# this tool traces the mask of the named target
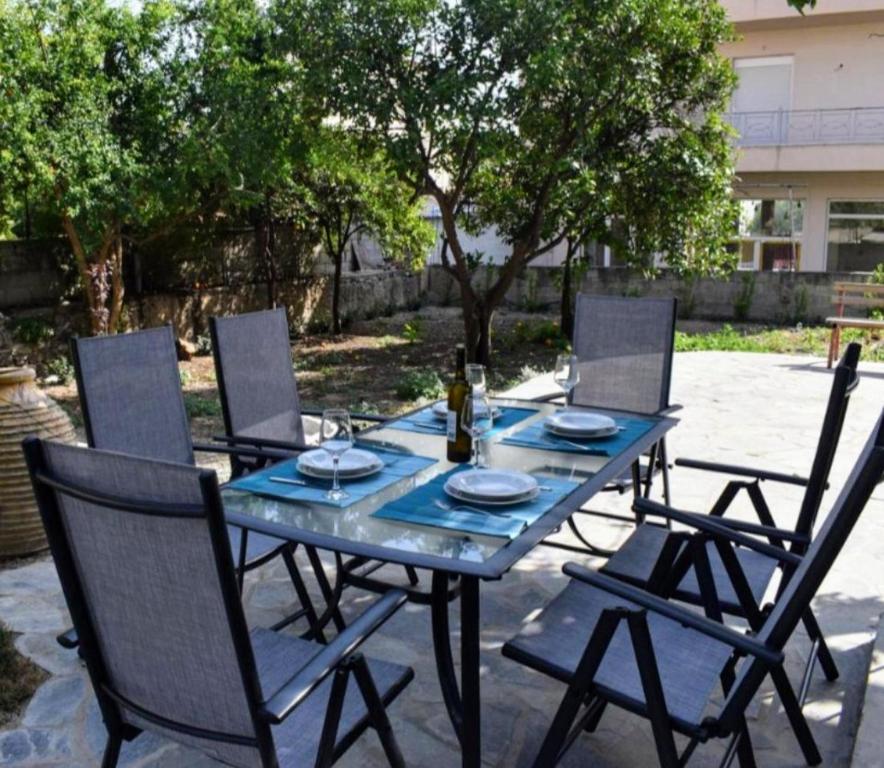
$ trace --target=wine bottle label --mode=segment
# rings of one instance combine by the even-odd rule
[[[456,442],[457,422],[457,413],[453,410],[449,410],[447,414],[447,438],[448,442]]]

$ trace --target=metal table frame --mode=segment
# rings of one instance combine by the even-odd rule
[[[481,760],[480,625],[480,581],[500,580],[517,562],[569,520],[571,515],[611,481],[620,476],[677,424],[675,419],[592,408],[596,412],[654,420],[655,425],[605,464],[601,469],[516,537],[483,562],[464,561],[442,556],[407,551],[342,538],[265,520],[247,514],[228,512],[227,521],[244,528],[332,552],[418,568],[432,570],[431,615],[435,660],[444,702],[462,750],[462,765],[466,768],[479,768]],[[458,683],[451,646],[448,609],[450,581],[460,577],[461,679]],[[359,434],[365,436],[386,426],[381,424]],[[524,400],[524,407],[537,407],[537,403]]]

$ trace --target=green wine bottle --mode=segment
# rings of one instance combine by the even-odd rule
[[[449,461],[460,463],[469,461],[471,457],[471,437],[464,429],[462,423],[462,415],[464,403],[470,393],[470,389],[466,379],[466,359],[465,348],[462,343],[456,346],[456,366],[455,377],[449,387],[448,393],[447,434],[447,457]]]

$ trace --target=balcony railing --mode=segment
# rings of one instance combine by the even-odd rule
[[[845,109],[787,110],[740,112],[729,113],[726,117],[738,132],[737,145],[742,147],[856,144],[871,144],[884,143],[884,106]]]

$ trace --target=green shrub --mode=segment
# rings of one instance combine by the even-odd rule
[[[199,417],[217,417],[221,415],[221,409],[220,402],[215,397],[205,397],[195,393],[192,392],[184,394],[185,405],[187,413],[190,418]]]
[[[531,323],[518,321],[514,328],[513,333],[517,343],[531,343],[542,344],[547,347],[570,351],[570,342],[562,333],[558,322],[547,320]]]
[[[18,341],[25,344],[37,344],[51,340],[54,336],[54,329],[50,323],[42,318],[30,317],[26,317],[13,320],[11,326],[13,337]]]
[[[72,381],[75,375],[73,366],[67,356],[62,355],[49,360],[46,364],[46,375],[44,379],[47,383],[52,382],[61,385],[65,385]]]
[[[756,281],[754,272],[749,272],[741,275],[741,286],[734,300],[734,318],[738,321],[747,320],[752,303]]]
[[[206,334],[202,334],[197,336],[195,344],[197,356],[208,356],[212,354],[212,344],[210,335]]]
[[[445,393],[446,389],[438,374],[433,369],[412,369],[404,373],[396,385],[395,394],[400,400],[417,400],[422,398],[431,399],[440,397]]]
[[[410,344],[416,344],[423,338],[423,324],[421,318],[415,317],[406,323],[403,328],[402,335],[408,342]]]

